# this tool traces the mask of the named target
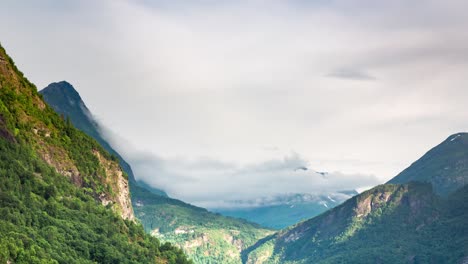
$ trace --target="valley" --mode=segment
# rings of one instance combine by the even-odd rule
[[[389,1],[243,1],[123,0],[101,1],[13,0],[0,3],[0,264],[468,264],[468,88],[468,15],[468,1],[453,0]]]
[[[196,263],[326,263],[347,262],[373,263],[380,262],[405,263],[409,260],[436,263],[452,257],[436,252],[455,252],[447,235],[457,236],[458,232],[465,234],[464,222],[468,219],[465,210],[461,210],[454,200],[463,200],[466,193],[465,185],[467,180],[468,136],[463,132],[451,136],[389,182],[362,193],[346,192],[321,196],[302,194],[280,196],[267,201],[278,204],[255,208],[213,209],[214,213],[169,197],[161,190],[154,191],[148,190],[148,186],[133,179],[129,181],[135,215],[141,222],[146,232],[163,241],[177,245]],[[99,133],[99,124],[95,121],[78,94],[69,83],[63,82],[52,92],[47,88],[41,92],[57,112],[69,118],[80,129],[104,143],[105,147],[116,153]],[[458,235],[461,239],[455,247],[459,249],[453,258],[464,254],[466,237]],[[121,164],[133,175],[129,166],[117,152]],[[67,98],[69,93],[74,93],[76,102],[55,98]],[[430,242],[435,236],[446,243],[434,244]],[[259,224],[218,214],[248,219]],[[455,218],[453,206],[459,209]],[[428,241],[427,245],[420,245],[420,241]],[[448,221],[452,227],[447,229]]]

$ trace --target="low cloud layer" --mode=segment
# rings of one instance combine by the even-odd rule
[[[376,185],[380,182],[375,176],[359,174],[349,175],[338,172],[317,172],[312,168],[310,163],[296,153],[292,153],[281,158],[268,160],[260,163],[248,164],[239,164],[219,161],[206,158],[192,159],[175,158],[171,159],[163,159],[153,154],[132,154],[130,161],[139,180],[143,180],[151,185],[164,189],[169,195],[200,206],[212,208],[217,207],[229,207],[233,201],[241,201],[261,199],[264,203],[270,197],[292,193],[326,194],[341,191],[360,189]]]

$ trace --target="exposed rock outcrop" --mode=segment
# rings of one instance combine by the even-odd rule
[[[128,180],[124,175],[123,171],[117,162],[108,160],[102,156],[99,151],[93,151],[94,154],[98,159],[103,168],[105,173],[104,178],[107,184],[111,186],[113,195],[111,194],[103,194],[100,198],[102,203],[105,205],[109,204],[111,202],[115,205],[114,209],[125,219],[133,220],[135,218],[131,202],[129,189]]]

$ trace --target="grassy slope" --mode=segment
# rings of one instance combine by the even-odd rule
[[[96,153],[111,163],[113,159],[97,142],[76,129],[62,119],[49,107],[43,102],[34,85],[30,83],[16,67],[0,45],[0,202],[0,264],[10,261],[17,263],[187,263],[184,255],[178,250],[169,245],[160,245],[158,240],[145,234],[142,227],[131,221],[122,219],[115,210],[102,206],[98,198],[104,195],[115,198],[119,195],[113,178],[108,178],[103,165],[99,160]]]

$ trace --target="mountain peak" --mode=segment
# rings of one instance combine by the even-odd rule
[[[82,103],[84,104],[79,94],[76,90],[69,82],[65,81],[61,81],[59,82],[55,82],[50,84],[42,90],[39,92],[43,95],[46,96],[52,95],[55,97],[61,97],[69,102],[73,105],[77,103]]]
[[[468,183],[468,133],[460,132],[450,136],[444,141],[430,150],[424,155],[410,166],[387,183],[399,184],[406,183],[413,181],[424,182],[428,182],[432,184],[435,192],[440,195],[445,196],[449,194]]]
[[[76,92],[75,88],[68,82],[64,80],[62,81],[54,82],[49,84],[44,90],[49,88],[58,89],[67,90],[71,90]]]
[[[73,86],[68,82],[64,80],[61,81],[52,83],[49,85],[58,85],[67,86],[72,89],[75,90]]]
[[[445,142],[453,142],[455,141],[464,143],[464,144],[468,143],[468,133],[464,132],[460,132],[452,135],[447,138]]]

